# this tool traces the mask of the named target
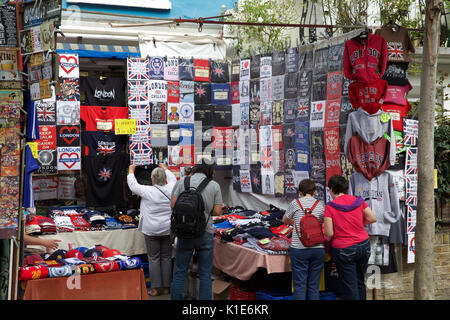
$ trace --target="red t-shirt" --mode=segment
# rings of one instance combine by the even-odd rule
[[[364,227],[364,209],[368,207],[368,206],[364,200],[361,205],[353,210],[349,211],[341,211],[334,208],[328,204],[325,206],[324,217],[332,218],[334,233],[332,240],[332,247],[337,248],[345,248],[356,244],[369,238],[368,234]],[[352,195],[342,195],[335,199],[333,202],[346,206],[350,206],[356,201],[356,197]]]
[[[86,124],[86,131],[95,131],[99,130],[108,131],[114,131],[114,119],[128,119],[128,107],[112,107],[90,106],[80,106],[80,117]]]

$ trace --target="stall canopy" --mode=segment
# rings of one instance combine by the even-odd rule
[[[88,44],[66,43],[57,43],[57,52],[61,54],[62,53],[77,53],[80,58],[102,58],[125,59],[128,57],[140,57],[140,51],[138,46],[116,45],[110,45]]]

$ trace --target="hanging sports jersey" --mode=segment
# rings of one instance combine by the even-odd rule
[[[211,82],[216,83],[226,83],[230,81],[229,70],[229,66],[227,62],[222,62],[211,60],[210,63],[210,74]]]
[[[86,189],[86,206],[91,207],[98,207],[115,205],[120,206],[125,205],[122,172],[128,165],[126,154],[115,154],[107,156],[100,155],[92,156],[85,156],[83,159],[83,167],[85,171],[87,180]]]
[[[80,88],[85,94],[85,101],[84,105],[88,105],[90,106],[94,105],[103,106],[124,106],[124,88],[125,82],[123,78],[104,78],[102,79],[94,77],[82,77],[80,80]]]

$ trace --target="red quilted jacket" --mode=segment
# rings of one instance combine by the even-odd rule
[[[387,45],[385,39],[380,36],[369,33],[367,39],[352,38],[345,43],[343,66],[344,66],[344,75],[350,80],[359,80],[369,82],[382,77],[385,71],[387,62]]]

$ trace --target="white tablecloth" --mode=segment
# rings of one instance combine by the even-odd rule
[[[132,229],[96,231],[86,231],[64,232],[51,235],[40,235],[39,238],[62,240],[59,243],[59,249],[69,250],[69,243],[74,243],[76,247],[91,247],[95,245],[102,245],[112,249],[118,249],[122,254],[131,256],[132,255],[146,254],[147,252],[144,235],[135,228]],[[46,251],[45,247],[37,246],[26,246],[29,248],[34,248]]]

